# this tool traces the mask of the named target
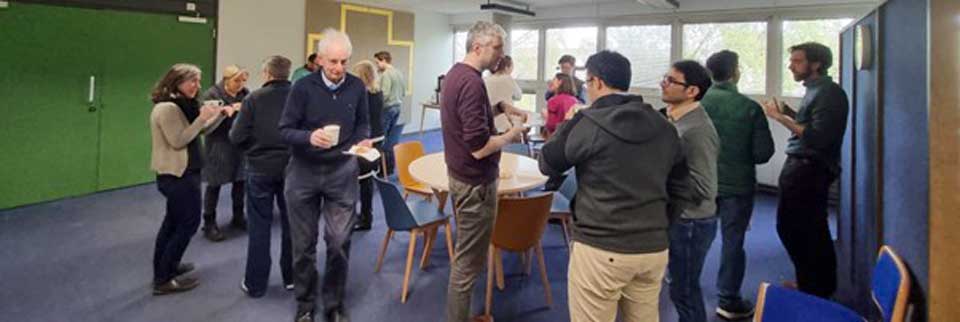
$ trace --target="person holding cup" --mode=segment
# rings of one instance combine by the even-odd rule
[[[200,222],[201,200],[200,175],[203,164],[198,135],[215,127],[223,120],[222,108],[215,105],[205,105],[201,107],[196,98],[200,87],[201,70],[197,67],[189,64],[175,64],[154,87],[151,96],[154,105],[150,118],[152,140],[151,169],[157,173],[157,187],[166,199],[166,211],[156,239],[153,261],[153,295],[162,295],[191,290],[199,284],[199,280],[183,275],[194,268],[193,264],[180,262],[184,253]]]
[[[359,193],[358,175],[359,169],[356,157],[344,153],[354,145],[371,147],[368,113],[368,95],[364,82],[345,72],[353,50],[348,34],[328,28],[317,47],[322,67],[321,71],[309,75],[294,83],[279,123],[282,140],[291,146],[291,157],[287,169],[284,194],[287,204],[292,239],[295,294],[298,305],[294,321],[305,322],[314,321],[318,274],[316,268],[318,221],[324,220],[324,240],[326,244],[326,269],[321,289],[325,321],[348,321],[343,303],[349,259],[350,237],[356,220],[354,212]]]
[[[225,237],[217,225],[216,212],[219,199],[220,187],[228,183],[232,183],[232,201],[233,215],[230,226],[237,229],[246,230],[246,220],[244,212],[244,187],[243,156],[242,151],[229,141],[228,134],[233,124],[236,113],[240,110],[242,101],[250,93],[245,87],[249,74],[246,70],[234,65],[225,66],[222,80],[206,91],[203,96],[203,100],[218,102],[224,105],[223,111],[226,117],[217,128],[210,132],[205,134],[205,156],[207,161],[202,171],[202,176],[207,185],[204,193],[203,224],[204,237],[213,242],[223,241]]]

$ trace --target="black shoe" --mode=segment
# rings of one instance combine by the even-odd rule
[[[199,281],[195,278],[185,277],[176,277],[165,283],[153,287],[153,295],[163,295],[175,293],[183,292],[191,290],[199,285]]]
[[[259,298],[264,296],[266,294],[262,293],[258,294],[251,293],[249,289],[246,285],[245,282],[245,278],[241,280],[240,284],[240,288],[243,292],[243,293],[249,297],[254,298]]]
[[[299,311],[299,309],[295,317],[295,322],[313,322],[313,312],[311,311]]]
[[[190,272],[194,270],[195,268],[194,264],[187,262],[185,263],[180,263],[177,268],[176,271],[178,276],[183,275]]]
[[[213,242],[219,242],[225,240],[225,237],[217,225],[205,225],[202,230],[205,238]]]
[[[231,221],[230,226],[232,228],[245,231],[247,230],[247,221],[243,216],[242,214],[240,215],[235,215]]]
[[[345,313],[345,312],[340,309],[335,309],[327,312],[325,316],[326,320],[326,322],[349,322],[349,319]]]
[[[750,301],[744,300],[740,300],[735,302],[719,306],[716,309],[716,314],[724,320],[739,320],[746,319],[754,315],[754,305]]]

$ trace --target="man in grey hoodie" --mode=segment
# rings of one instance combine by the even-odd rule
[[[630,61],[616,52],[602,51],[587,59],[586,93],[594,104],[563,124],[544,146],[539,161],[540,171],[549,176],[556,176],[574,167],[578,181],[577,192],[571,202],[573,221],[572,237],[573,241],[568,271],[569,308],[572,321],[613,321],[619,311],[624,322],[659,321],[658,302],[661,282],[668,260],[668,227],[672,217],[668,213],[669,203],[686,197],[687,172],[678,133],[670,123],[639,96],[626,94],[630,84]]]
[[[720,142],[713,123],[699,102],[712,84],[709,72],[696,61],[685,60],[674,63],[661,82],[662,100],[668,104],[665,112],[671,122],[675,125],[680,137],[690,173],[689,184],[695,199],[700,201],[681,206],[678,210],[682,217],[669,228],[670,245],[669,264],[670,296],[677,310],[680,322],[706,322],[706,316],[700,282],[700,277],[706,255],[715,237],[717,229],[716,208],[715,199],[717,195],[717,160]]]

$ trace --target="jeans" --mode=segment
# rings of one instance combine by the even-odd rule
[[[342,309],[349,262],[350,238],[355,220],[355,207],[359,193],[357,161],[353,158],[335,163],[319,163],[292,158],[287,168],[284,192],[289,212],[293,255],[295,295],[298,303],[298,312],[314,311],[318,277],[316,266],[317,240],[319,232],[319,220],[323,220],[324,232],[323,236],[326,246],[326,261],[321,290],[323,306],[327,312]]]
[[[293,283],[291,244],[289,224],[287,213],[287,208],[283,194],[284,184],[284,177],[278,177],[258,175],[248,172],[247,175],[246,186],[248,217],[248,247],[246,269],[244,281],[251,296],[256,297],[264,295],[266,291],[272,263],[271,256],[271,225],[273,221],[274,201],[278,205],[281,224],[281,249],[279,265],[284,286]]]
[[[384,112],[382,116],[384,136],[383,147],[384,154],[383,156],[386,161],[387,169],[383,170],[388,173],[392,173],[395,167],[395,160],[393,151],[393,147],[398,143],[402,132],[403,126],[402,124],[397,125],[400,114],[401,104],[397,104],[385,107]]]
[[[706,256],[715,237],[717,229],[717,217],[701,219],[680,219],[671,225],[668,232],[670,241],[668,269],[670,276],[670,297],[673,302],[678,313],[679,322],[706,322],[706,315],[700,282],[700,278]]]
[[[829,188],[835,177],[828,167],[812,159],[790,156],[785,163],[779,179],[780,192],[777,213],[777,232],[795,267],[796,279],[799,291],[825,298],[829,298],[837,288],[837,266],[834,245],[828,227],[828,200]]]
[[[497,210],[497,181],[480,185],[470,185],[456,180],[451,177],[449,180],[450,192],[453,202],[456,225],[456,239],[455,252],[450,274],[447,295],[446,322],[471,322],[471,305],[473,288],[478,276],[483,270],[491,240],[494,222]]]
[[[719,306],[726,307],[742,301],[740,290],[745,275],[746,257],[744,246],[745,234],[750,222],[754,206],[754,194],[716,197],[717,209],[717,216],[720,221],[720,230],[722,238],[722,243],[720,265],[716,285],[719,295]]]
[[[156,237],[154,257],[153,256],[154,281],[155,285],[163,284],[177,276],[177,268],[192,237],[196,232],[200,223],[201,201],[201,181],[200,172],[195,170],[189,170],[180,177],[169,175],[158,175],[156,180],[158,189],[166,199],[166,212],[161,226]]]

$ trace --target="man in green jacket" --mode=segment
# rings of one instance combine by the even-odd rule
[[[719,300],[716,312],[722,318],[736,320],[747,318],[753,315],[753,304],[740,296],[740,288],[744,277],[746,258],[744,247],[745,234],[753,211],[756,180],[755,166],[766,163],[774,152],[773,140],[762,107],[756,102],[738,92],[736,85],[740,77],[738,55],[734,52],[725,50],[714,54],[707,60],[707,68],[711,71],[714,84],[701,102],[713,122],[721,142],[721,147],[718,159],[718,194],[716,199],[717,215],[720,220],[722,240],[721,262],[717,280]]]

